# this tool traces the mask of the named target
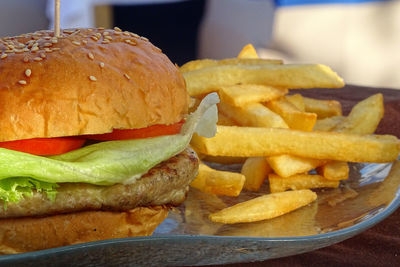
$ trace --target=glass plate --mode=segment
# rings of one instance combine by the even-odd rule
[[[384,219],[397,209],[400,204],[400,161],[390,164],[350,164],[350,178],[337,189],[317,191],[318,201],[291,213],[271,220],[247,224],[224,225],[212,223],[207,219],[209,213],[240,201],[254,197],[263,193],[244,192],[240,198],[220,198],[191,190],[184,204],[170,212],[169,216],[156,230],[152,236],[148,237],[127,238],[99,241],[21,254],[0,256],[0,265],[25,266],[64,265],[77,266],[100,265],[144,265],[148,266],[181,265],[201,265],[234,263],[258,261],[298,254],[328,246],[351,237],[371,227]],[[239,167],[232,165],[227,168],[234,169]]]

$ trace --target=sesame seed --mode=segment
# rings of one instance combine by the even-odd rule
[[[129,80],[131,79],[129,75],[125,73],[124,76],[126,78]]]
[[[54,44],[58,43],[58,40],[57,39],[53,39],[50,41]]]
[[[94,59],[94,55],[93,54],[89,52],[87,55],[89,59],[93,60]]]
[[[133,37],[139,38],[141,37],[137,34],[135,33],[131,33],[129,34]]]
[[[28,77],[30,77],[32,72],[31,73],[31,69],[26,69],[25,71],[25,75]]]
[[[28,63],[29,62],[29,58],[28,57],[24,57],[23,60],[23,62]]]
[[[44,59],[45,57],[46,59],[46,55],[44,53],[40,53],[40,57]]]
[[[110,34],[109,32],[104,32],[103,35],[106,36]]]
[[[46,43],[45,42],[44,47],[49,47],[53,45],[52,43]]]
[[[8,55],[4,53],[0,56],[1,59],[5,59]]]
[[[121,32],[123,31],[118,27],[114,27],[115,32],[116,31]]]
[[[72,41],[73,44],[79,46],[81,45],[81,43],[77,41]]]
[[[92,81],[97,81],[96,77],[92,76],[89,76],[89,79]]]
[[[59,48],[53,48],[50,50],[55,51],[57,51],[61,49]]]
[[[49,48],[44,48],[44,51],[48,53],[51,53],[53,50]]]
[[[10,50],[8,49],[3,52],[9,53],[13,53],[14,51],[15,50]]]
[[[101,42],[103,44],[109,44],[110,42],[110,41],[106,39]]]
[[[26,85],[28,83],[24,80],[21,80],[17,82],[22,85]]]
[[[104,30],[106,28],[102,27],[99,27],[98,30]]]
[[[99,63],[99,64],[101,68],[104,68],[105,64],[102,62]]]
[[[31,49],[32,52],[38,51],[39,49],[39,47],[37,46],[33,46]]]
[[[21,49],[15,49],[15,51],[14,49],[15,53],[21,53],[25,52]]]
[[[95,41],[98,41],[98,38],[95,36],[93,35],[89,37],[91,38],[91,39]]]
[[[110,36],[108,35],[104,37],[104,39],[112,41],[110,40],[114,39]]]
[[[130,33],[126,31],[122,33],[124,34],[122,35],[129,36],[130,36]]]
[[[36,57],[32,60],[37,61],[41,61],[44,60],[40,57]]]
[[[87,40],[82,40],[82,43],[87,44]]]
[[[141,36],[140,38],[145,41],[149,41],[149,39],[145,37]]]

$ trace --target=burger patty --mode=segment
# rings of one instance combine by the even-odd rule
[[[188,148],[185,151],[157,165],[140,178],[129,184],[117,184],[110,186],[101,186],[82,183],[67,183],[59,184],[55,201],[51,201],[44,193],[38,192],[34,192],[32,196],[26,197],[17,203],[8,203],[6,208],[0,204],[0,218],[6,218],[28,216],[39,216],[73,212],[87,210],[103,210],[120,211],[132,209],[141,206],[150,206],[171,204],[172,205],[178,205],[184,201],[190,182],[194,179],[197,174],[198,168],[198,159],[194,151]]]

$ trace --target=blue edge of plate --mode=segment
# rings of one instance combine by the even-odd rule
[[[350,227],[331,232],[311,236],[297,237],[284,237],[274,238],[252,237],[206,236],[186,235],[165,235],[145,237],[122,238],[92,242],[74,245],[20,254],[0,256],[0,265],[6,264],[23,263],[32,263],[38,260],[43,262],[48,257],[52,258],[64,255],[68,255],[73,256],[83,250],[100,251],[106,247],[112,247],[120,245],[127,246],[134,252],[134,246],[144,246],[148,247],[155,246],[161,249],[160,244],[166,244],[165,248],[169,248],[167,244],[175,244],[186,247],[186,244],[195,243],[202,245],[214,244],[220,246],[230,243],[238,244],[237,252],[240,252],[240,246],[243,246],[242,250],[246,250],[246,244],[258,244],[263,247],[269,244],[274,248],[274,243],[281,247],[295,243],[303,247],[303,250],[295,249],[294,253],[289,248],[287,253],[266,256],[260,255],[260,251],[255,251],[259,254],[254,255],[255,249],[251,250],[238,258],[222,259],[216,259],[216,261],[196,262],[188,262],[193,264],[214,264],[235,262],[254,261],[302,253],[334,244],[351,237],[375,225],[393,213],[400,205],[400,193],[399,190],[391,203],[377,214],[368,219]],[[189,263],[186,261],[181,262],[176,259],[168,263],[179,265]],[[149,261],[154,260],[154,254],[148,253]],[[140,261],[145,264],[146,259]]]

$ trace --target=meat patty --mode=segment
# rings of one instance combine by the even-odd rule
[[[196,177],[198,169],[198,158],[193,150],[187,148],[185,151],[157,165],[140,178],[134,182],[129,184],[117,184],[110,186],[102,186],[80,183],[69,183],[59,184],[55,201],[48,199],[45,193],[38,192],[34,192],[32,196],[26,197],[18,203],[8,203],[6,209],[0,202],[0,218],[6,218],[28,216],[38,216],[73,212],[87,210],[105,210],[120,211],[132,209],[136,207],[143,206],[163,205],[167,204],[176,205],[180,204],[184,199],[191,181]]]

